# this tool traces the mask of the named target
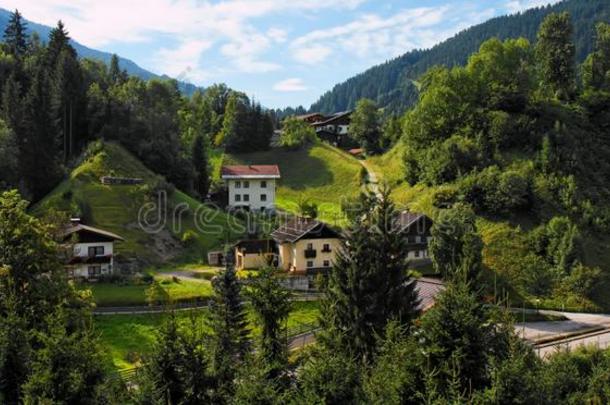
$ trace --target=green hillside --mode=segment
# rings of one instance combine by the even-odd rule
[[[575,27],[575,39],[578,61],[582,62],[592,49],[593,44],[591,40],[595,24],[600,21],[610,22],[610,3],[606,0],[568,0],[549,6],[537,8],[513,15],[494,18],[486,22],[464,30],[453,37],[427,50],[414,50],[387,62],[373,67],[364,72],[336,85],[311,106],[310,110],[328,113],[353,109],[360,98],[369,98],[375,100],[378,105],[393,113],[400,113],[416,103],[418,99],[418,89],[412,81],[417,79],[430,68],[436,65],[453,66],[466,64],[469,56],[478,49],[485,40],[495,37],[502,39],[523,37],[535,42],[538,27],[544,18],[551,13],[567,11],[571,13]]]
[[[118,254],[126,258],[135,258],[146,264],[155,264],[165,262],[199,262],[205,257],[208,250],[222,247],[226,240],[230,241],[239,237],[239,233],[228,231],[229,219],[234,223],[236,219],[227,217],[225,213],[202,206],[200,203],[172,186],[146,168],[141,162],[122,147],[114,143],[96,143],[85,153],[82,163],[72,171],[69,177],[33,208],[34,213],[41,215],[56,210],[68,215],[81,217],[86,224],[114,232],[125,238],[125,242],[117,244]],[[138,213],[145,204],[156,204],[157,199],[155,195],[157,190],[165,190],[168,196],[166,221],[156,233],[146,232],[138,225]],[[100,177],[109,176],[143,178],[144,184],[138,185],[101,185]],[[177,207],[183,213],[175,218],[172,214]],[[197,211],[199,220],[197,226],[194,218]]]
[[[222,160],[222,164],[278,164],[282,176],[278,187],[276,201],[278,208],[290,212],[297,212],[300,201],[305,200],[319,204],[319,219],[333,223],[337,221],[342,223],[341,206],[342,199],[357,196],[360,190],[360,179],[361,165],[357,160],[344,152],[325,143],[319,142],[310,147],[295,151],[280,149],[273,149],[268,151],[243,154],[226,154]],[[216,160],[219,165],[221,160]]]

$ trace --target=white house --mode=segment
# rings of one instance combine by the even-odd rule
[[[273,211],[275,208],[276,186],[276,181],[281,177],[278,165],[235,165],[233,166],[223,166],[221,170],[221,176],[228,188],[228,203],[229,207],[236,208],[241,207],[250,209],[252,211]]]
[[[66,267],[71,277],[76,278],[81,278],[90,280],[99,278],[100,276],[112,274],[114,270],[114,243],[117,241],[123,241],[124,239],[113,233],[82,224],[79,219],[73,219],[71,225],[64,231],[63,238],[63,242],[72,246],[72,253],[69,258]]]

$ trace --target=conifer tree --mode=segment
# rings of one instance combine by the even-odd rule
[[[326,287],[321,310],[322,325],[325,330],[324,340],[329,344],[353,354],[364,363],[371,361],[375,353],[377,336],[382,336],[385,328],[390,320],[396,320],[401,325],[408,326],[417,314],[418,300],[414,283],[407,274],[406,249],[406,239],[397,222],[398,214],[389,196],[390,192],[388,188],[383,188],[380,198],[370,194],[361,198],[361,208],[353,218],[342,249],[338,253]]]
[[[544,89],[549,92],[551,96],[559,98],[561,100],[568,100],[574,95],[576,78],[575,69],[575,46],[573,40],[573,27],[571,21],[570,13],[565,12],[560,14],[553,13],[546,17],[539,29],[536,47],[536,53],[539,70],[539,76]]]
[[[23,20],[21,15],[17,9],[11,15],[8,24],[5,29],[4,34],[4,41],[6,44],[10,53],[19,59],[24,56],[27,50],[27,35],[26,31],[27,27],[27,23]]]
[[[228,258],[225,270],[218,275],[213,281],[213,286],[215,294],[211,307],[211,327],[213,331],[213,360],[212,367],[217,383],[220,397],[225,399],[232,394],[234,381],[236,377],[238,367],[242,365],[250,347],[247,314],[241,291],[241,287],[232,260]]]
[[[208,164],[206,141],[203,135],[197,135],[193,142],[191,155],[192,163],[196,173],[195,178],[195,190],[202,199],[206,198],[210,187],[209,162]]]
[[[252,279],[251,287],[248,293],[252,306],[262,330],[260,348],[260,356],[268,371],[268,375],[271,379],[278,378],[287,365],[287,349],[283,334],[284,330],[284,323],[291,309],[290,292],[281,285],[273,268],[266,268],[259,271],[258,275]]]

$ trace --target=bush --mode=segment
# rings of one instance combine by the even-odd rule
[[[194,243],[197,239],[197,233],[191,230],[186,230],[183,234],[181,239],[183,244],[186,246],[190,246],[194,244]]]

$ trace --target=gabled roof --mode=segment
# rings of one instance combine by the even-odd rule
[[[421,219],[426,219],[430,223],[432,222],[430,218],[428,218],[425,214],[407,211],[400,212],[398,219],[398,225],[402,231],[406,231],[412,226],[419,223]]]
[[[333,114],[332,116],[323,121],[317,122],[316,122],[312,125],[316,126],[319,126],[326,125],[330,124],[335,121],[348,116],[353,112],[349,111],[344,111],[346,112],[341,112]]]
[[[328,225],[314,219],[304,218],[300,218],[292,218],[274,231],[273,231],[271,235],[274,240],[279,243],[294,243],[301,239],[326,237],[331,238],[340,238],[339,234]]]
[[[230,166],[222,166],[221,171],[221,177],[224,179],[251,178],[280,178],[280,173],[278,165],[232,165]]]
[[[78,223],[71,225],[64,230],[63,237],[64,241],[66,240],[74,234],[77,233],[79,234],[84,233],[101,237],[103,239],[124,241],[123,238],[114,233],[97,228]]]

